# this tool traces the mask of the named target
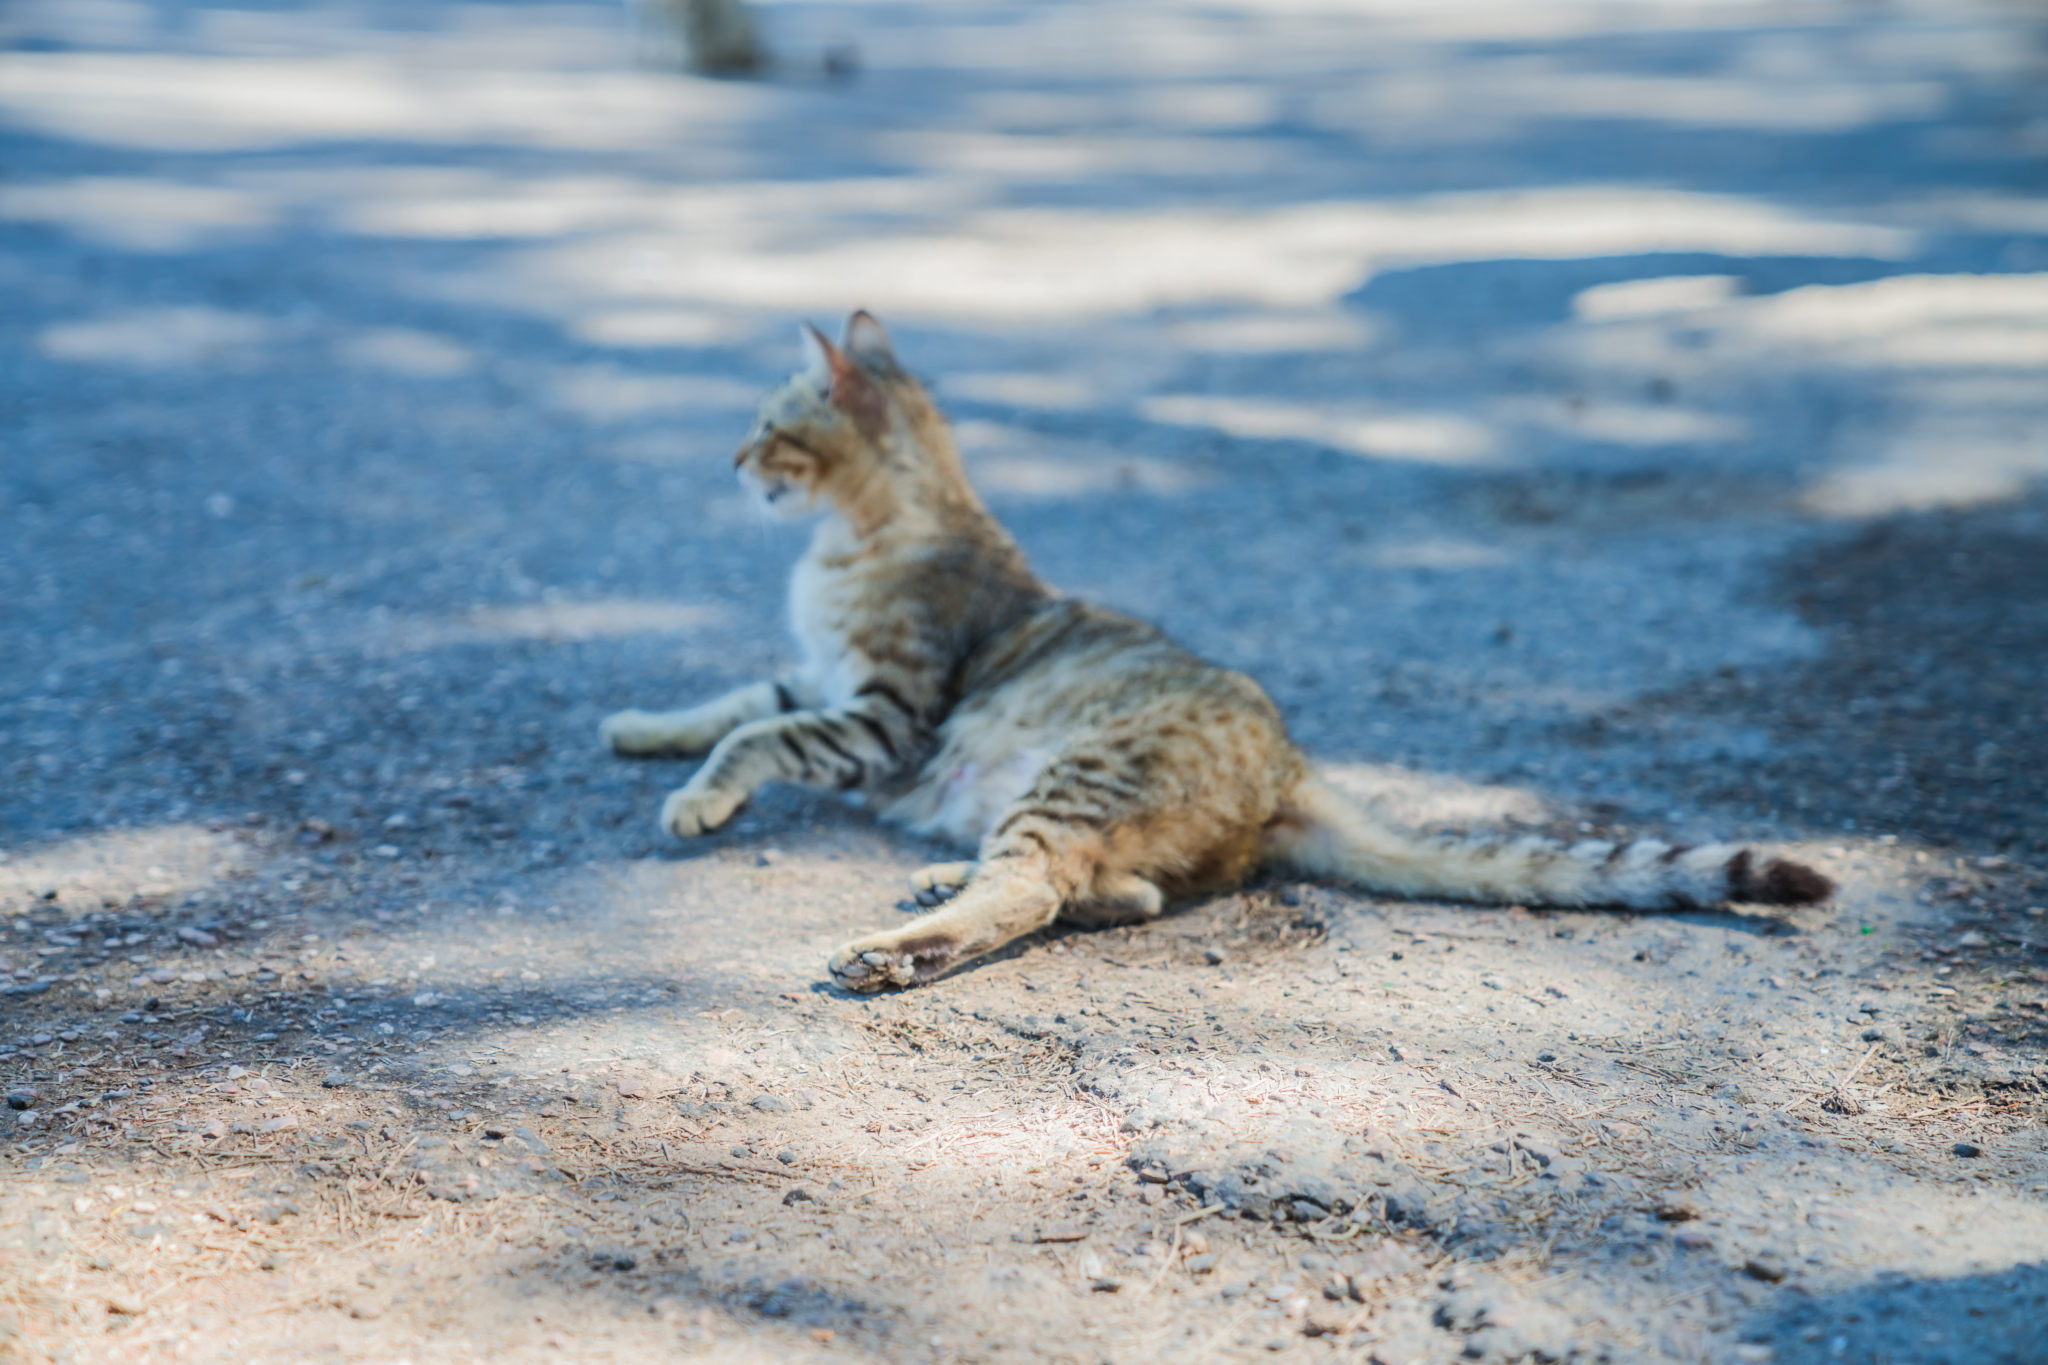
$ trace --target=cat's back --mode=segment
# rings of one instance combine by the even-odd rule
[[[1081,601],[1061,599],[1046,602],[1018,624],[994,638],[971,662],[961,678],[961,709],[996,708],[1014,716],[1043,710],[1069,724],[1093,723],[1157,699],[1183,699],[1190,707],[1242,709],[1279,720],[1270,700],[1252,679],[1202,659],[1152,624],[1120,612]]]

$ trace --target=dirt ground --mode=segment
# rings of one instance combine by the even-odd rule
[[[0,1358],[39,1362],[600,1360],[1177,1361],[2036,1362],[2048,1302],[2048,311],[2048,31],[2024,4],[1310,4],[773,4],[760,7],[781,66],[745,83],[635,72],[612,5],[147,5],[103,1],[0,8],[0,755],[0,1082]],[[1304,745],[1359,797],[1419,826],[1768,840],[1835,875],[1840,895],[1814,911],[1647,915],[1411,904],[1333,886],[1264,881],[1133,929],[1046,933],[920,991],[855,999],[824,981],[833,946],[908,912],[906,874],[943,854],[829,795],[775,789],[721,835],[685,847],[655,835],[654,812],[688,765],[614,761],[594,741],[606,712],[710,696],[789,659],[778,607],[799,534],[758,521],[725,467],[755,396],[797,363],[793,323],[872,306],[954,415],[978,482],[1053,582],[1148,617],[1269,686]]]

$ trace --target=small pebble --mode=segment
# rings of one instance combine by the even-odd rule
[[[326,1074],[322,1079],[321,1083],[324,1088],[339,1088],[350,1084],[350,1076],[344,1071],[337,1069]]]
[[[1707,1233],[1698,1229],[1685,1229],[1676,1234],[1673,1240],[1676,1245],[1687,1250],[1709,1250],[1713,1245],[1713,1238]]]
[[[788,1100],[772,1094],[764,1094],[755,1098],[751,1103],[754,1109],[764,1112],[788,1112],[793,1108]]]
[[[1658,1200],[1654,1206],[1655,1215],[1662,1222],[1682,1222],[1694,1220],[1699,1217],[1698,1209],[1692,1201],[1680,1196],[1667,1196]]]
[[[1952,1149],[1956,1156],[1962,1158],[1976,1158],[1983,1154],[1982,1147],[1968,1142],[1957,1142]]]
[[[177,929],[176,935],[180,940],[202,948],[213,948],[219,946],[220,940],[215,934],[194,926],[184,926]]]
[[[1757,1280],[1772,1283],[1780,1282],[1785,1278],[1786,1270],[1782,1260],[1772,1253],[1766,1252],[1753,1256],[1746,1260],[1742,1268],[1744,1273]]]
[[[18,1089],[8,1092],[6,1099],[9,1108],[16,1111],[24,1111],[32,1108],[37,1103],[38,1093],[31,1089]]]
[[[797,1159],[797,1154],[793,1148],[785,1148],[777,1152],[777,1160],[784,1164],[794,1164]]]
[[[787,1206],[802,1202],[815,1202],[815,1198],[806,1189],[798,1188],[789,1191],[782,1199],[782,1203]]]
[[[1204,957],[1210,965],[1219,965],[1226,961],[1228,956],[1227,952],[1219,947],[1212,946],[1205,949]]]

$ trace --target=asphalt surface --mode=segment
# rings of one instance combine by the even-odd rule
[[[612,6],[150,7],[110,3],[0,10],[0,717],[5,1081],[36,1096],[2,1120],[17,1349],[87,1358],[725,1352],[730,1358],[1215,1359],[1335,1350],[1396,1361],[1479,1359],[2026,1361],[2047,1263],[2048,919],[2048,494],[2048,34],[2027,6],[764,5],[780,67],[761,82],[637,73]],[[756,396],[799,363],[795,323],[873,308],[950,411],[987,497],[1053,583],[1143,616],[1269,686],[1302,744],[1355,791],[1421,823],[1787,842],[1844,881],[1834,906],[1797,917],[1541,915],[1387,903],[1339,887],[1256,886],[1134,930],[1040,937],[920,993],[858,1002],[823,984],[830,949],[904,913],[905,873],[943,854],[821,794],[773,791],[725,834],[686,848],[653,826],[688,765],[614,761],[594,741],[603,714],[696,701],[786,663],[782,579],[802,534],[754,515],[727,468]],[[241,1162],[295,1174],[245,1208],[192,1174]],[[375,1194],[412,1239],[395,1251],[350,1222]],[[222,1212],[208,1239],[133,1201]]]

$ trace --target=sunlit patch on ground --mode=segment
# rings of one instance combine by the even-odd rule
[[[2038,1336],[2048,1018],[2037,630],[2048,253],[2037,25],[1998,6],[1508,3],[763,6],[780,65],[763,81],[711,81],[633,69],[617,4],[256,10],[64,0],[1,14],[1,523],[0,858],[0,1345],[31,1360],[926,1359],[1160,1360],[1977,1361]],[[1404,823],[1576,838],[1753,839],[1791,850],[1843,884],[1829,907],[1648,916],[1408,904],[1331,887],[1262,881],[1127,930],[1043,933],[914,995],[853,1001],[820,980],[833,947],[919,911],[905,874],[940,855],[826,796],[771,790],[714,840],[672,845],[653,817],[689,763],[614,761],[593,740],[606,711],[686,703],[788,665],[780,577],[794,550],[729,479],[757,394],[800,363],[794,324],[874,307],[949,412],[983,491],[1055,584],[1145,615],[1264,684],[1337,785]]]

